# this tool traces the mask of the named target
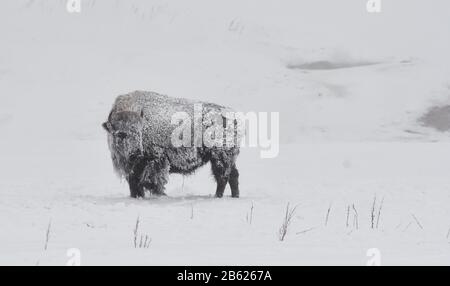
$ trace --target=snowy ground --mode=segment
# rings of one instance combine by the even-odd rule
[[[450,134],[422,124],[420,120],[432,107],[450,105],[450,38],[448,34],[450,6],[446,1],[384,1],[382,14],[367,14],[364,1],[270,1],[224,1],[220,4],[205,0],[183,1],[82,1],[82,14],[68,14],[65,9],[65,1],[6,1],[0,3],[0,228],[0,265],[66,265],[67,249],[80,249],[82,265],[204,265],[252,265],[367,264],[367,249],[379,248],[382,264],[450,264],[450,176]],[[116,95],[137,89],[150,90],[175,96],[218,102],[243,111],[280,111],[280,155],[273,159],[261,159],[258,148],[244,148],[238,162],[241,175],[241,199],[213,199],[215,185],[207,166],[191,177],[173,176],[167,188],[168,198],[129,199],[127,185],[114,176],[104,133],[100,125],[105,119]],[[287,203],[297,208],[284,241],[277,239]],[[133,248],[133,232],[138,216],[140,220],[139,234],[151,236],[150,248]],[[370,218],[376,197],[374,229]],[[50,224],[46,251],[46,234]]]

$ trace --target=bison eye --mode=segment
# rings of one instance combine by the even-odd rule
[[[127,133],[123,132],[117,132],[116,135],[118,138],[123,140],[124,139],[128,136]]]

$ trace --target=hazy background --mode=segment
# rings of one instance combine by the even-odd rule
[[[450,149],[447,127],[448,107],[433,115],[445,127],[440,130],[424,125],[420,119],[431,109],[450,105],[450,5],[448,1],[382,0],[382,13],[369,14],[364,0],[328,1],[229,0],[225,1],[197,0],[187,1],[81,0],[81,13],[68,14],[64,0],[3,0],[0,4],[0,205],[0,264],[65,264],[67,248],[79,247],[85,264],[365,264],[367,248],[378,247],[383,255],[382,264],[450,264],[449,247]],[[262,160],[257,149],[244,148],[238,162],[241,175],[242,198],[217,200],[211,197],[215,187],[207,166],[192,177],[173,176],[167,188],[168,199],[129,200],[127,184],[114,177],[105,135],[101,127],[116,96],[138,89],[149,90],[173,96],[216,102],[243,111],[280,112],[280,154],[276,159]],[[299,205],[287,241],[280,242],[276,236],[288,202]],[[144,251],[131,246],[133,228],[139,215],[142,221],[142,231],[153,238],[152,246]],[[377,210],[384,201],[379,230],[371,229],[370,216],[375,196]],[[346,225],[347,209],[353,204],[359,212],[359,227],[355,229],[352,212],[350,226]],[[250,225],[246,219],[253,203],[255,210],[254,222]],[[48,250],[43,249],[50,220],[51,230]],[[328,208],[331,214],[326,225],[324,221]],[[313,229],[304,234],[295,233]]]

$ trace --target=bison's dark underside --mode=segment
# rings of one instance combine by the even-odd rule
[[[223,196],[227,183],[231,186],[231,196],[235,198],[239,198],[239,173],[236,167],[236,158],[239,152],[239,148],[217,148],[207,149],[199,148],[198,156],[197,160],[192,160],[188,162],[185,160],[179,161],[180,156],[170,156],[166,154],[157,158],[146,155],[138,156],[134,161],[131,171],[127,177],[129,185],[131,198],[145,197],[145,189],[156,195],[165,195],[164,191],[166,183],[168,182],[168,176],[172,173],[186,175],[194,173],[197,169],[210,162],[213,175],[217,184],[215,196],[219,198]]]

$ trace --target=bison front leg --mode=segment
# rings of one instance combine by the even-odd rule
[[[128,176],[127,180],[129,184],[130,192],[130,196],[133,198],[144,197],[145,195],[145,191],[144,186],[142,182],[142,178],[146,165],[146,161],[142,159],[138,159],[134,164],[129,175]]]
[[[164,158],[157,160],[153,160],[148,163],[145,170],[143,174],[144,182],[144,187],[149,190],[151,194],[159,196],[165,196],[166,194],[164,193],[165,187],[168,181],[170,166],[168,160]]]
[[[137,176],[133,174],[132,176],[131,174],[128,180],[130,191],[130,196],[133,198],[144,197],[145,195],[144,188],[140,182],[140,178]]]
[[[149,183],[145,183],[144,185],[147,190],[153,195],[160,196],[166,196],[165,191],[164,193],[165,188],[164,184],[159,185],[157,184]]]

